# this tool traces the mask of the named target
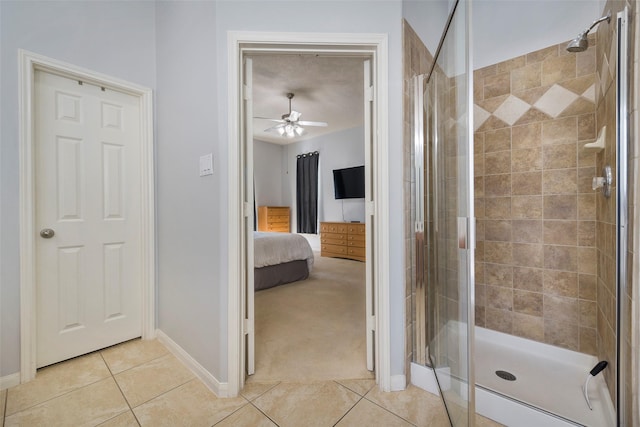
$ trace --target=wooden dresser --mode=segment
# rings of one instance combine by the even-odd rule
[[[258,231],[273,232],[290,232],[290,207],[259,206],[258,211]]]
[[[365,261],[365,224],[361,223],[327,222],[321,222],[320,233],[321,231],[321,256],[345,258],[361,261]]]

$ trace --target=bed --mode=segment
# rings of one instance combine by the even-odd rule
[[[261,290],[288,283],[306,279],[313,268],[314,259],[313,252],[307,240],[301,235],[288,233],[254,232],[254,287],[255,291]]]

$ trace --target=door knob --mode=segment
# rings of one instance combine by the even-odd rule
[[[40,236],[47,239],[52,238],[55,234],[54,230],[47,228],[40,230]]]

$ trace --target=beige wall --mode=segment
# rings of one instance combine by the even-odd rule
[[[476,325],[585,353],[596,354],[596,266],[595,227],[597,194],[591,190],[591,178],[596,175],[594,152],[585,150],[582,144],[595,140],[595,47],[578,54],[567,52],[562,43],[474,71],[475,135],[475,185],[477,228],[476,277]]]

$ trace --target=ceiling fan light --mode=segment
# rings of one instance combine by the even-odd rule
[[[294,126],[289,124],[285,126],[285,130],[284,128],[287,137],[294,137]]]
[[[282,115],[282,119],[273,119],[262,117],[253,117],[255,118],[266,119],[280,124],[265,130],[265,132],[277,132],[281,137],[292,138],[299,137],[307,133],[303,126],[320,126],[325,127],[329,124],[325,122],[299,121],[302,115],[302,113],[291,109],[291,101],[294,96],[294,93],[286,93],[289,103],[289,113]]]

